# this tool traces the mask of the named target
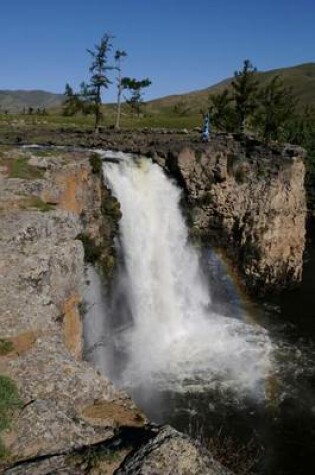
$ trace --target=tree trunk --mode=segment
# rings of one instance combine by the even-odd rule
[[[95,123],[94,130],[95,128],[95,133],[98,133],[99,130],[98,129],[100,121],[101,115],[101,109],[100,111],[101,105],[101,89],[99,85],[97,88],[97,90],[95,104]]]
[[[121,96],[122,92],[121,83],[121,78],[119,77],[118,93],[117,98],[117,113],[116,118],[115,129],[118,130],[120,129],[120,125],[121,107]]]

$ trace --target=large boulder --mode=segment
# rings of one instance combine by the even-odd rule
[[[232,475],[232,473],[217,462],[213,460],[211,454],[190,438],[169,426],[165,426],[159,431],[155,437],[151,439],[137,451],[128,456],[115,475],[129,475],[133,474],[142,475]]]

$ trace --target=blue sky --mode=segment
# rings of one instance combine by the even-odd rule
[[[147,99],[175,93],[185,92],[206,87],[232,75],[233,71],[241,67],[243,59],[249,58],[260,71],[315,61],[315,0],[180,0],[1,0],[0,21],[0,89],[43,89],[55,92],[63,92],[66,81],[76,88],[82,80],[88,79],[89,58],[86,50],[96,44],[105,31],[115,35],[114,48],[125,49],[129,55],[124,64],[124,75],[140,78],[149,77],[153,83],[146,95]],[[114,90],[107,92],[104,98],[111,101],[114,97]]]

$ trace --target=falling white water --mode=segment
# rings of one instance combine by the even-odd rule
[[[131,314],[130,321],[114,338],[119,347],[127,356],[121,382],[125,387],[152,383],[169,385],[179,390],[185,388],[226,386],[235,389],[256,391],[270,370],[270,340],[265,330],[258,326],[245,324],[239,320],[216,314],[212,311],[210,292],[206,278],[202,274],[196,250],[189,244],[187,230],[180,208],[181,192],[174,182],[166,176],[160,167],[147,159],[138,159],[119,153],[106,152],[103,158],[116,156],[117,163],[105,160],[103,168],[105,179],[120,203],[122,214],[120,225],[120,247],[124,262],[120,278],[124,282],[125,294],[124,298]]]

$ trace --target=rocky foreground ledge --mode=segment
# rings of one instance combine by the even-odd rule
[[[82,296],[86,283],[84,277],[84,251],[100,261],[105,272],[110,273],[114,259],[112,241],[119,217],[119,206],[103,186],[99,170],[86,151],[74,152],[16,149],[8,147],[0,149],[0,319],[0,393],[4,394],[1,386],[4,376],[17,386],[18,398],[13,409],[7,409],[12,422],[6,429],[0,424],[1,455],[0,472],[8,475],[81,474],[182,474],[223,475],[229,473],[221,465],[213,461],[211,455],[190,439],[171,428],[158,428],[151,426],[126,394],[118,390],[104,377],[82,360],[84,306]]]

